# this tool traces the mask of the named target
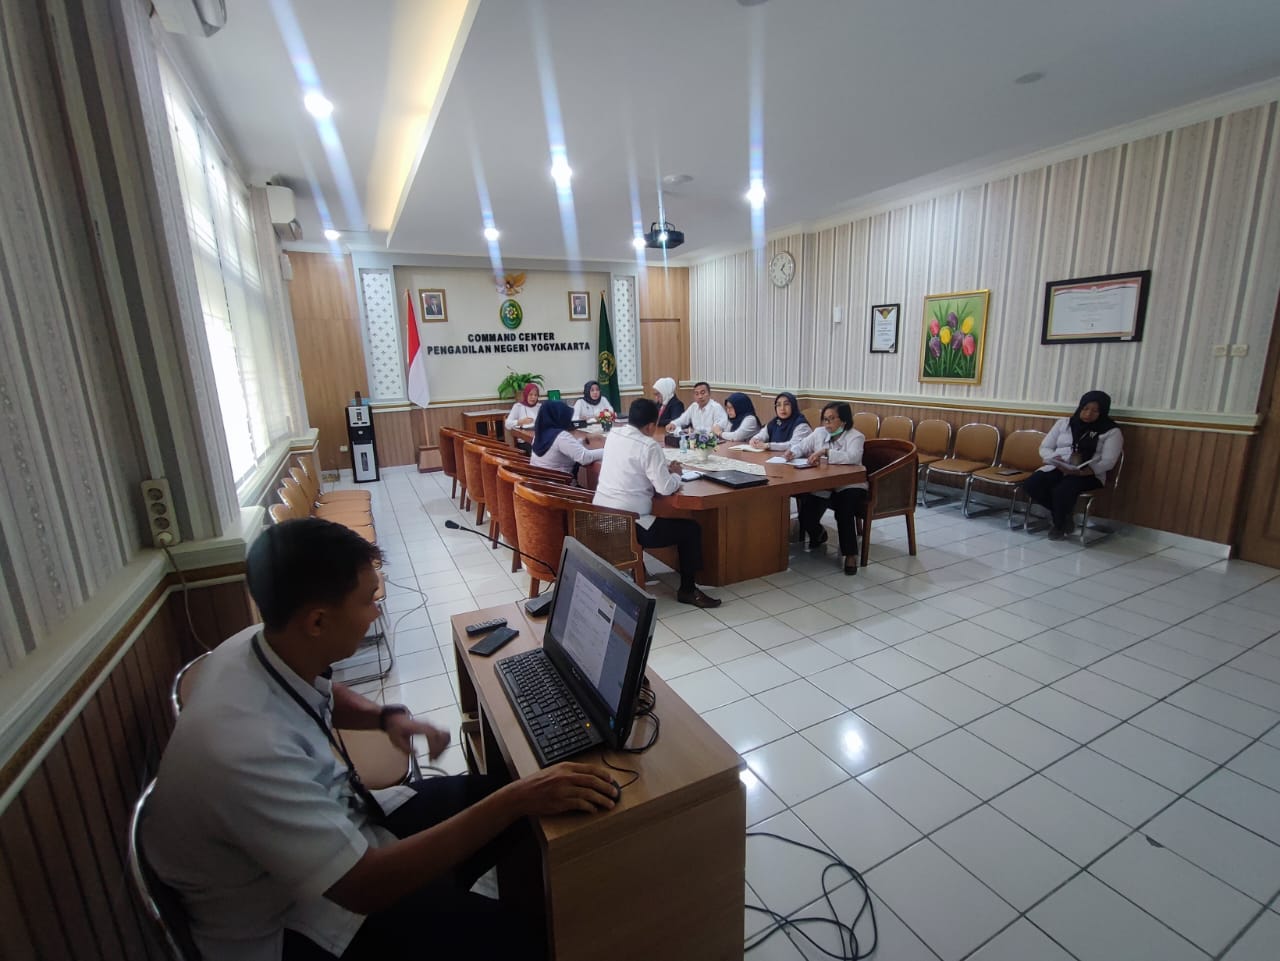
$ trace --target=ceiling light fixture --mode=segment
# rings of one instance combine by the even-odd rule
[[[495,242],[499,239],[500,233],[496,227],[491,226],[484,228],[483,235],[487,242]]]
[[[685,237],[684,232],[677,230],[670,222],[664,221],[660,224],[656,222],[651,223],[650,230],[644,234],[645,246],[649,248],[671,250],[683,244]]]
[[[744,196],[746,200],[750,203],[753,209],[761,209],[764,204],[766,195],[762,180],[757,178],[752,180],[750,187]]]
[[[646,246],[646,241],[644,236],[638,235],[632,239],[632,246],[637,250],[643,250]]]
[[[564,190],[569,188],[573,173],[572,169],[563,156],[557,156],[554,161],[550,169],[550,173],[558,188]]]
[[[340,239],[342,235],[339,230],[332,228],[326,228],[324,231],[325,238],[330,241],[336,241]]]
[[[678,174],[670,174],[663,177],[661,183],[667,187],[676,187],[681,186],[690,182],[694,179],[691,175],[683,173]]]
[[[334,108],[334,104],[318,91],[310,91],[304,97],[304,106],[311,115],[317,119],[326,119],[332,115]]]
[[[1032,71],[1015,78],[1014,83],[1020,85],[1025,85],[1034,83],[1044,78],[1045,74],[1041,71]]]

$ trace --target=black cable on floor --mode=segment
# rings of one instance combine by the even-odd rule
[[[823,896],[832,916],[787,917],[764,907],[746,905],[746,909],[767,915],[774,922],[771,926],[746,939],[745,950],[749,952],[785,929],[792,930],[825,956],[843,961],[859,961],[870,956],[876,949],[878,942],[878,928],[869,889],[861,874],[851,866],[828,851],[771,832],[749,831],[746,836],[771,838],[820,855],[828,859],[821,876]],[[863,892],[863,903],[848,925],[840,921],[831,897],[832,888],[828,887],[828,874],[834,869],[845,871]],[[823,947],[803,930],[804,926],[833,926],[838,929],[842,953],[836,954]],[[863,951],[854,929],[865,914],[871,918],[871,944]]]

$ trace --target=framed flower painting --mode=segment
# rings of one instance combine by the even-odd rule
[[[927,383],[954,383],[976,385],[981,383],[984,349],[988,336],[987,324],[990,290],[964,292],[927,295],[924,300],[920,381]]]

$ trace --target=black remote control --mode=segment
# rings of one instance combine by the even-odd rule
[[[465,632],[470,636],[474,636],[488,631],[498,627],[503,627],[507,625],[507,618],[499,617],[488,620],[471,624],[465,627]]]

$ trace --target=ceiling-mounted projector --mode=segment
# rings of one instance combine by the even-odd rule
[[[645,246],[649,248],[668,250],[681,246],[684,241],[684,233],[678,230],[669,222],[652,222],[649,231],[644,234]]]

